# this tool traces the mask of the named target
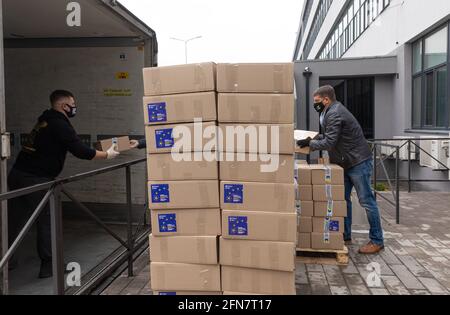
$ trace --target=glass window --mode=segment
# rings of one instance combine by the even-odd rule
[[[421,126],[421,119],[422,97],[422,78],[420,77],[416,77],[418,78],[413,79],[413,127],[416,128],[420,128]]]
[[[447,121],[447,109],[448,105],[447,88],[447,67],[443,67],[436,71],[436,127],[446,127]]]
[[[422,71],[422,41],[419,41],[413,45],[413,70],[414,74],[418,73]]]
[[[441,64],[445,63],[447,60],[447,51],[448,39],[447,26],[445,28],[437,32],[429,37],[425,39],[425,70]]]
[[[425,90],[426,94],[426,98],[424,114],[425,115],[424,120],[424,125],[427,126],[433,126],[434,124],[434,79],[433,72],[426,74],[426,86]]]

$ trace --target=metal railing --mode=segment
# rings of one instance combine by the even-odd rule
[[[133,255],[142,243],[136,243],[137,235],[133,235],[132,208],[131,173],[131,167],[144,162],[147,160],[144,158],[112,166],[41,184],[5,193],[0,195],[0,202],[42,191],[47,191],[45,195],[32,214],[10,247],[4,250],[4,254],[0,261],[0,270],[3,270],[3,281],[2,294],[5,295],[9,294],[9,271],[8,265],[10,260],[48,203],[50,203],[51,231],[52,249],[53,279],[53,286],[54,294],[61,295],[65,294],[64,268],[62,224],[62,210],[61,195],[63,194],[70,199],[78,209],[84,212],[109,234],[121,244],[127,251],[128,271],[128,277],[133,276]],[[82,180],[102,174],[110,173],[121,169],[125,169],[126,195],[127,219],[127,239],[124,240],[110,228],[87,207],[77,200],[64,186],[64,185]],[[2,232],[3,238],[8,236],[8,222],[2,222]],[[2,207],[2,213],[7,210]]]

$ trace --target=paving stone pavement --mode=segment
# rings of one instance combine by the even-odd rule
[[[386,249],[378,255],[370,256],[358,254],[358,248],[368,241],[367,234],[361,232],[368,230],[368,226],[353,226],[355,231],[353,245],[349,247],[350,260],[348,266],[340,266],[297,262],[296,277],[297,295],[450,295],[450,193],[444,193],[420,192],[408,194],[404,192],[401,196],[401,225],[395,225],[395,210],[384,201],[379,202],[383,219],[383,227],[385,231]],[[148,262],[148,253],[139,258],[137,276],[129,279],[124,275],[114,282],[103,294],[151,294]]]

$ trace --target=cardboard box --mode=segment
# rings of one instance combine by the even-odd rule
[[[311,249],[311,233],[298,233],[298,237],[297,248],[300,249]]]
[[[342,233],[330,233],[326,235],[323,233],[312,233],[311,236],[311,241],[312,249],[321,250],[343,250],[344,246],[344,242],[343,235]],[[326,240],[328,237],[328,241]]]
[[[145,128],[147,147],[147,151],[149,154],[158,153],[171,153],[173,148],[177,153],[192,152],[200,152],[204,151],[206,143],[214,142],[215,151],[217,151],[217,139],[206,139],[202,137],[206,130],[213,130],[213,132],[217,132],[216,122],[208,122],[200,124],[186,124],[166,125],[146,126]],[[180,132],[179,137],[175,137],[174,130]],[[194,131],[198,129],[197,133]],[[176,147],[179,140],[178,147]]]
[[[344,185],[344,172],[343,168],[337,165],[332,164],[328,165],[319,164],[319,165],[310,165],[312,176],[312,185]]]
[[[200,92],[215,91],[215,73],[216,65],[213,63],[201,63],[199,64],[192,64],[161,67],[145,68],[143,69],[144,91],[144,95],[149,96],[173,94],[191,93]]]
[[[113,145],[113,144],[116,145],[116,151],[121,152],[123,152],[131,150],[130,141],[129,137],[127,136],[123,136],[125,137],[120,137],[109,139],[99,141],[95,143],[95,146],[96,150],[100,151],[105,152],[110,149]]]
[[[329,218],[319,217],[315,217],[312,219],[313,231],[311,232],[320,233],[344,233],[344,218],[340,217],[333,217]]]
[[[150,154],[147,158],[147,164],[148,180],[153,181],[166,181],[193,180],[218,180],[218,162],[215,161],[209,162],[205,160],[199,161],[195,161],[195,153],[189,153],[172,154],[168,153],[162,154]],[[186,159],[179,162],[177,161],[182,159]]]
[[[150,243],[150,260],[153,262],[163,262],[182,263],[193,264],[216,265],[218,264],[218,240],[216,236],[179,236],[161,237],[150,235],[149,239]]]
[[[296,176],[298,184],[301,185],[311,185],[312,183],[312,170],[310,165],[306,164],[296,164],[295,169]]]
[[[309,233],[313,232],[313,219],[310,217],[299,217],[298,220],[299,224],[298,225],[298,232],[303,233]]]
[[[312,201],[313,199],[313,186],[311,185],[298,185],[298,196],[300,201]]]
[[[292,137],[292,133],[294,128],[294,124],[250,124],[219,124],[220,131],[223,135],[223,146],[220,151],[225,152],[252,153],[275,154],[294,154],[294,141]],[[277,141],[273,143],[273,149],[272,147],[272,138]]]
[[[295,102],[293,94],[233,94],[229,93],[225,94],[221,93],[218,99],[218,121],[224,123],[257,123],[262,124],[266,123],[273,124],[292,124],[294,121],[294,110]]]
[[[226,291],[222,293],[224,294],[222,295],[233,296],[246,296],[244,295],[251,296],[256,296],[263,295],[265,294],[257,293],[251,293],[235,292]]]
[[[299,154],[309,155],[311,152],[309,147],[304,148],[300,148],[296,143],[300,140],[304,140],[308,138],[314,139],[318,138],[320,134],[318,132],[312,131],[299,130],[295,130],[294,134],[295,144],[295,152]]]
[[[165,291],[169,290],[174,291],[208,291],[217,292],[221,291],[220,266],[218,265],[205,265],[189,264],[167,263],[152,262],[150,266],[151,272],[151,288],[155,291]]]
[[[187,123],[193,123],[195,118],[202,118],[205,122],[217,120],[216,93],[214,92],[207,92],[203,93],[197,93],[170,95],[147,97],[143,97],[144,123],[149,125],[162,124]]]
[[[208,296],[223,295],[222,292],[210,292],[192,291],[179,291],[177,292],[173,291],[174,292],[169,291],[153,291],[153,295],[168,296]]]
[[[244,161],[238,161],[239,153],[233,154],[233,161],[227,161],[227,158],[220,162],[220,179],[224,181],[238,181],[272,183],[293,183],[294,163],[294,155],[270,155],[266,154],[262,155],[254,154],[243,154]]]
[[[231,182],[221,181],[220,185],[221,195],[221,208],[228,210],[264,211],[268,212],[289,213],[295,213],[295,201],[296,197],[294,184],[270,183]]]
[[[248,240],[228,240],[220,237],[220,264],[223,266],[230,266],[263,269],[285,271],[295,271],[295,243],[285,242],[250,241]]]
[[[278,64],[272,63],[241,63],[239,64],[217,64],[217,90],[222,93],[269,93],[292,94],[294,91],[294,63],[282,63]]]
[[[331,201],[327,202],[314,202],[314,216],[319,217],[346,217],[347,215],[347,203],[344,201]]]
[[[313,185],[313,200],[316,201],[326,201],[330,200],[339,201],[344,201],[345,199],[345,189],[344,185]]]
[[[314,215],[314,202],[312,201],[300,201],[299,204],[299,210],[300,216],[305,217],[313,217]]]
[[[151,210],[151,216],[152,232],[154,236],[216,236],[221,235],[221,216],[220,209],[184,209],[176,210],[170,209],[168,210]]]
[[[238,267],[222,266],[222,290],[230,292],[251,292],[255,294],[282,295],[296,295],[295,278],[295,272],[264,270]]]
[[[224,239],[234,239],[264,241],[287,242],[295,243],[297,231],[297,215],[295,214],[263,212],[243,211],[236,211],[222,210],[222,235]]]
[[[216,208],[220,208],[219,198],[218,181],[214,180],[208,180],[206,181],[151,181],[148,183],[149,201],[149,209],[153,210],[162,209],[193,209]]]

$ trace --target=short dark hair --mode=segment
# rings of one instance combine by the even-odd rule
[[[57,90],[53,92],[52,92],[50,96],[50,102],[53,107],[57,102],[63,98],[67,98],[71,97],[74,98],[74,96],[71,92],[64,90]]]
[[[336,96],[335,89],[330,85],[326,85],[319,88],[314,92],[314,96],[319,96],[323,98],[327,97],[332,101],[336,101]]]

